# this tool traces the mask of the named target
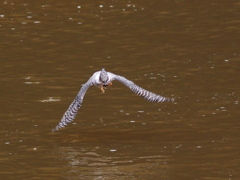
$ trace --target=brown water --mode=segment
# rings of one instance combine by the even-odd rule
[[[148,179],[240,179],[240,131],[239,106],[240,94],[240,3],[236,1],[149,1],[145,2],[129,1],[90,2],[86,1],[50,1],[6,0],[0,6],[0,61],[1,89],[0,134],[1,138],[0,165],[1,179]],[[146,89],[165,96],[177,98],[175,103],[150,103],[132,93],[128,88],[117,82],[102,95],[96,87],[91,87],[86,94],[83,105],[74,123],[55,133],[50,132],[58,123],[80,88],[94,72],[103,68],[111,72],[122,75]]]

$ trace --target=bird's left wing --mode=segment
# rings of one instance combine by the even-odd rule
[[[57,126],[53,129],[52,130],[52,131],[56,131],[64,127],[68,124],[73,121],[77,113],[80,108],[83,101],[84,96],[86,92],[91,85],[93,85],[92,81],[93,77],[93,76],[84,84],[83,84],[78,94],[75,98],[73,102],[70,105],[68,109],[64,114],[61,120]]]
[[[149,101],[154,102],[159,102],[157,103],[163,102],[174,101],[174,99],[172,98],[164,97],[160,95],[154,93],[144,89],[140,87],[133,82],[125,78],[125,77],[113,74],[110,75],[112,75],[112,79],[115,80],[116,80],[122,83],[132,90],[134,93],[138,95],[143,97]]]

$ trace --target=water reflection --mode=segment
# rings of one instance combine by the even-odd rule
[[[119,179],[128,179],[126,178],[136,179],[139,177],[143,178],[150,174],[157,174],[161,177],[166,177],[166,172],[168,168],[167,161],[168,161],[167,157],[161,155],[145,156],[133,157],[135,156],[129,155],[122,155],[126,153],[121,150],[131,149],[125,146],[119,146],[120,150],[114,151],[108,150],[112,153],[105,152],[107,151],[103,145],[98,146],[100,147],[84,148],[62,147],[58,149],[64,159],[65,158],[68,162],[68,169],[69,169],[67,173],[69,178],[74,178],[84,179],[94,177],[94,179],[110,179],[114,178]],[[108,155],[101,155],[106,154]]]

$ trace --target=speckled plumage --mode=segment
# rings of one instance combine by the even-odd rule
[[[71,104],[68,109],[64,114],[61,120],[57,126],[52,131],[56,131],[64,127],[69,123],[73,121],[77,113],[80,108],[83,101],[84,96],[89,87],[93,85],[98,86],[100,86],[103,93],[105,91],[101,88],[105,88],[114,80],[116,80],[122,83],[132,90],[134,93],[145,98],[147,100],[151,102],[158,102],[156,103],[174,101],[174,99],[172,98],[164,97],[156,94],[152,92],[146,90],[140,87],[133,82],[127,79],[122,76],[116,75],[112,73],[108,72],[106,72],[104,68],[100,71],[95,72],[85,84],[83,84],[79,92],[72,103]]]

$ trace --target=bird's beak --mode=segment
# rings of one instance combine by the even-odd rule
[[[108,85],[109,84],[105,84],[104,82],[103,86],[106,88]]]

